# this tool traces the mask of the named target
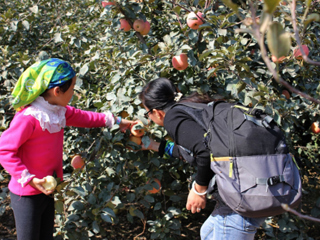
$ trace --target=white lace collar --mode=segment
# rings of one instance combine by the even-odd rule
[[[47,130],[51,133],[55,133],[60,131],[60,130],[66,126],[66,122],[65,118],[66,108],[62,106],[57,105],[53,105],[46,101],[43,97],[39,96],[35,101],[30,104],[31,106],[25,110],[24,115],[30,115],[37,119],[38,120],[43,131]]]

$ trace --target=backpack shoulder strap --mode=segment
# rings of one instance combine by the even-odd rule
[[[189,102],[184,102],[182,103],[178,103],[173,105],[171,108],[178,108],[183,110],[184,111],[196,122],[204,129],[207,130],[207,126],[203,119],[203,117],[202,113],[206,104],[193,103]]]
[[[171,108],[173,108],[177,107],[184,110],[188,115],[192,117],[192,119],[196,121],[201,127],[207,131],[209,127],[209,123],[213,120],[214,112],[215,107],[220,103],[225,101],[213,101],[207,104],[202,103],[184,102],[174,104]]]

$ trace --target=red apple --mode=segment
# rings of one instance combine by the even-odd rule
[[[142,32],[143,31],[145,27],[145,23],[144,20],[140,19],[136,19],[138,20],[135,20],[133,26],[134,30],[138,32]]]
[[[203,24],[205,22],[201,19],[205,19],[203,17],[204,15],[200,12],[196,13],[192,12],[188,14],[187,20],[187,24],[190,28],[195,30],[199,28],[199,26]]]
[[[271,58],[273,62],[278,63],[282,63],[283,61],[286,57],[284,56],[277,58],[276,56],[272,55]]]
[[[182,53],[178,56],[174,56],[172,59],[172,63],[174,68],[178,70],[185,70],[188,66],[188,59],[187,54],[183,53]]]
[[[74,169],[83,168],[85,163],[82,157],[80,157],[82,156],[78,154],[74,156],[71,161],[71,164]]]
[[[113,2],[109,2],[103,1],[102,4],[103,7],[106,7],[108,5],[115,5],[115,3]]]
[[[134,136],[141,137],[144,135],[145,131],[144,126],[142,122],[143,121],[138,121],[136,124],[132,125],[130,130],[132,135]]]
[[[285,6],[286,4],[287,6],[287,2],[285,1],[281,1],[280,4]]]
[[[127,20],[125,19],[120,19],[120,27],[121,31],[123,29],[125,32],[130,31],[131,27]]]
[[[299,47],[295,49],[293,53],[295,58],[299,60],[303,59],[302,58],[302,54]],[[306,45],[302,45],[302,49],[303,49],[306,55],[307,57],[309,53],[309,51],[308,46]]]
[[[319,134],[320,132],[319,122],[313,122],[311,126],[311,129],[313,133]]]
[[[150,24],[147,20],[145,23],[144,21],[144,29],[140,32],[142,36],[143,35],[147,35],[149,33],[150,29]]]
[[[283,95],[287,98],[285,99],[290,99],[290,94],[288,90],[284,90],[282,91],[282,95]]]

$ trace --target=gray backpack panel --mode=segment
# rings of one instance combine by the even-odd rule
[[[211,153],[211,167],[215,174],[214,179],[210,182],[208,192],[212,189],[216,189],[214,185],[216,183],[219,194],[221,198],[231,209],[240,214],[247,217],[264,217],[276,215],[286,212],[281,206],[282,203],[287,204],[291,207],[297,207],[301,201],[302,194],[301,179],[298,168],[288,151],[283,133],[270,116],[269,116],[259,109],[247,108],[243,106],[224,102],[217,103],[213,102],[207,105],[195,103],[179,103],[173,106],[182,109],[207,131],[207,135],[204,138],[204,142]],[[193,165],[194,162],[193,153],[178,145],[180,154]]]

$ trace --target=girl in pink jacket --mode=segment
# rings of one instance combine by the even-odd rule
[[[73,96],[76,79],[76,75],[69,63],[59,59],[51,58],[34,64],[21,75],[13,91],[13,106],[17,111],[8,129],[2,133],[0,140],[0,163],[8,172],[11,176],[9,186],[12,208],[14,212],[18,240],[32,240],[43,239],[48,240],[53,239],[54,213],[54,199],[50,195],[54,190],[48,191],[42,186],[46,176],[56,174],[58,178],[63,179],[63,162],[62,158],[64,126],[70,126],[90,128],[99,127],[112,127],[115,123],[120,125],[121,130],[128,128],[134,122],[113,116],[112,112],[100,113],[80,110],[67,105]]]

